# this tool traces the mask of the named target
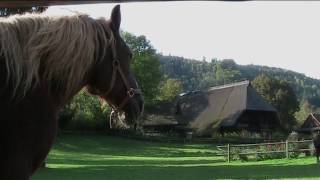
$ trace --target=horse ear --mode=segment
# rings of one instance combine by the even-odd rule
[[[117,31],[118,32],[120,28],[121,18],[120,5],[116,5],[113,9],[111,15],[111,23],[113,30]]]

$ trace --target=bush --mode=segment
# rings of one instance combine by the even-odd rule
[[[110,109],[106,106],[102,104],[98,98],[90,95],[85,92],[87,91],[81,90],[73,99],[70,103],[66,105],[64,109],[60,112],[59,119],[59,128],[63,130],[72,130],[99,131],[107,129],[109,125],[108,125]]]
[[[309,146],[310,151],[307,155],[306,153],[307,157],[309,155],[315,156],[315,148],[313,143],[310,143]]]
[[[285,158],[285,153],[281,152],[268,153],[264,153],[264,152],[275,151],[282,151],[286,148],[285,147],[282,143],[281,145],[269,145],[259,146],[259,152],[263,152],[261,154],[257,154],[256,160],[258,161],[272,159],[278,159]]]
[[[289,155],[290,158],[297,158],[300,154],[301,153],[297,151],[300,149],[301,149],[302,145],[297,143],[289,143],[289,147],[288,147],[290,151],[294,151],[295,152],[290,152]],[[298,133],[294,132],[293,132],[291,133],[290,133],[287,139],[289,142],[292,141],[298,141],[299,139]]]

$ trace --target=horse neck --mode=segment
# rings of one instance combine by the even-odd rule
[[[78,86],[74,88],[72,92],[67,94],[62,92],[66,92],[65,91],[63,87],[59,88],[55,88],[53,87],[49,88],[48,86],[44,85],[42,85],[42,89],[43,87],[45,91],[49,92],[49,94],[52,98],[54,102],[57,106],[61,108],[62,107],[71,101],[76,94],[80,92],[85,86],[85,83],[83,83]]]

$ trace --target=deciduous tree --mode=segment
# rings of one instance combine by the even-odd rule
[[[132,68],[139,84],[143,92],[147,105],[153,104],[155,102],[159,92],[159,84],[161,80],[160,64],[158,56],[155,49],[151,45],[149,40],[147,40],[145,36],[136,36],[132,34],[127,32],[123,32],[124,39],[131,49],[133,54],[133,61]]]
[[[180,81],[175,79],[168,79],[163,82],[163,83],[160,90],[160,100],[167,101],[171,101],[179,95],[182,91],[182,85]]]
[[[295,114],[299,109],[299,103],[295,94],[293,90],[289,84],[285,81],[281,81],[277,79],[262,74],[255,78],[255,79],[252,83],[253,86],[262,97],[263,97],[277,109],[279,114],[280,120],[280,122],[283,128],[289,131],[292,130],[293,127],[297,122],[295,118]]]

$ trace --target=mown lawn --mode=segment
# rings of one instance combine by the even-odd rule
[[[302,179],[320,179],[320,165],[315,164],[315,158],[307,157],[309,158],[271,160],[256,162],[236,162],[228,163],[224,162],[222,157],[216,156],[216,146],[213,144],[182,144],[146,142],[106,136],[100,135],[83,136],[77,135],[64,135],[57,139],[56,143],[48,158],[48,168],[39,170],[31,180],[103,180],[107,179],[116,180],[168,180],[172,179],[191,180],[224,179],[293,179],[297,178]]]

